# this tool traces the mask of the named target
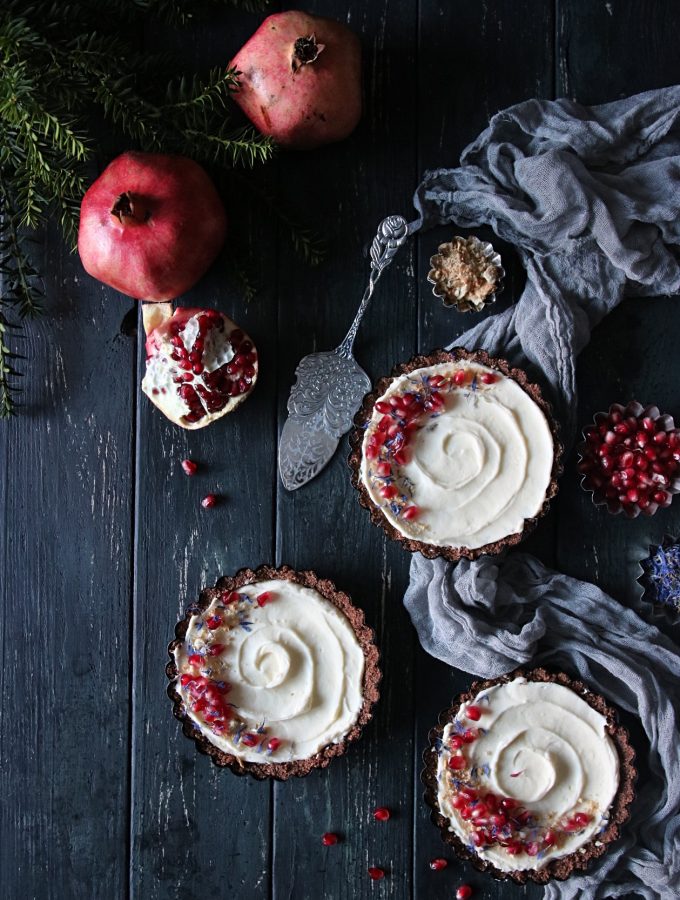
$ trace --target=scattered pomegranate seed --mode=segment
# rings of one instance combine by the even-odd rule
[[[467,374],[465,370],[459,370],[454,374],[453,379],[454,383],[459,386],[463,385],[467,378]]]
[[[448,861],[443,858],[436,858],[431,860],[429,864],[430,868],[434,871],[440,871],[444,869],[448,866]]]
[[[281,746],[282,742],[279,738],[273,737],[268,742],[266,746],[269,752],[274,752]]]
[[[222,602],[227,605],[239,602],[240,598],[240,594],[235,591],[227,591],[222,596]]]
[[[465,758],[461,755],[455,755],[451,756],[448,763],[449,767],[455,770],[461,770],[466,767],[466,762]]]
[[[222,620],[221,616],[217,615],[212,615],[206,619],[206,624],[209,630],[215,630],[222,625]]]
[[[194,461],[190,459],[185,459],[181,461],[181,466],[184,472],[188,476],[193,476],[197,472],[198,468],[198,464]]]
[[[328,832],[323,834],[322,839],[322,844],[325,846],[331,846],[336,845],[339,841],[339,836],[335,833]]]
[[[257,745],[259,739],[257,735],[250,733],[243,733],[240,738],[241,743],[248,747],[252,747]]]
[[[265,591],[257,597],[257,603],[260,608],[264,606],[275,599],[275,592]]]
[[[494,384],[497,380],[497,376],[492,373],[483,373],[479,379],[485,384]]]
[[[459,886],[456,892],[456,900],[468,900],[473,894],[473,890],[471,886],[467,884],[464,884]]]
[[[478,721],[481,717],[482,713],[482,709],[478,706],[474,705],[466,706],[465,713],[466,717],[474,721]]]
[[[368,867],[368,873],[371,879],[375,881],[383,879],[385,876],[385,872],[383,868],[377,867]]]
[[[201,666],[204,662],[204,658],[199,654],[193,654],[188,657],[188,661],[190,665],[195,666]]]
[[[206,655],[212,657],[220,655],[225,649],[225,645],[220,643],[215,643],[208,646],[206,650]]]
[[[386,807],[377,807],[374,812],[374,819],[378,821],[385,821],[389,820],[391,815],[390,810]]]
[[[208,494],[202,499],[201,504],[202,508],[212,508],[216,506],[219,502],[219,497],[214,494]]]

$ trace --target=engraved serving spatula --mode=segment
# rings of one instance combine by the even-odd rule
[[[345,338],[335,350],[314,353],[303,357],[296,370],[296,381],[292,388],[287,406],[289,415],[284,425],[279,446],[279,470],[283,484],[289,490],[295,490],[314,478],[332,458],[341,437],[351,428],[353,420],[364,396],[371,387],[370,379],[356,361],[352,353],[352,348],[360,323],[372,296],[376,283],[408,236],[408,225],[402,216],[389,216],[381,222],[371,246],[370,255],[371,259],[369,280],[358,310]]]

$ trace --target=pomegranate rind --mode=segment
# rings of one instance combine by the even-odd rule
[[[359,38],[343,23],[297,11],[288,11],[269,16],[230,62],[239,72],[239,89],[233,94],[233,98],[253,124],[264,134],[272,137],[283,147],[294,149],[310,149],[342,140],[352,132],[360,120],[362,109],[361,82],[361,48]],[[295,41],[299,38],[313,36],[322,50],[314,61],[294,68],[293,63]]]
[[[85,193],[81,205],[78,248],[83,267],[90,275],[124,294],[140,300],[157,302],[174,299],[192,288],[214,260],[225,240],[227,223],[224,206],[209,176],[199,164],[185,157],[130,151],[115,158]],[[142,220],[127,225],[110,211],[123,191],[135,196]]]

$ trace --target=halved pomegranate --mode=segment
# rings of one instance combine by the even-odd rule
[[[231,412],[250,394],[257,380],[258,358],[253,341],[224,314],[213,309],[185,308],[172,309],[170,302],[144,306],[142,315],[147,338],[146,345],[147,361],[142,390],[171,421],[186,429],[198,429]]]

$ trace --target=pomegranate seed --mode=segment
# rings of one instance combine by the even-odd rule
[[[379,490],[379,494],[386,499],[390,499],[398,495],[398,490],[395,486],[391,484],[392,485],[386,485]]]
[[[222,625],[222,618],[218,615],[212,615],[206,619],[206,625],[210,630],[214,630],[218,628]]]
[[[522,850],[522,846],[521,841],[513,840],[505,845],[505,849],[507,853],[511,855],[515,855],[519,854]]]
[[[474,830],[471,835],[472,843],[477,847],[481,847],[485,846],[488,842],[488,837],[483,831],[479,830]],[[479,819],[477,824],[480,824]]]
[[[241,344],[244,338],[244,333],[239,329],[235,329],[229,334],[229,339],[232,345],[237,344]]]
[[[463,385],[467,378],[467,374],[465,370],[459,370],[454,374],[453,379],[454,383],[459,386]]]
[[[325,846],[332,846],[337,844],[339,840],[338,834],[328,832],[323,834],[322,839],[322,844]]]
[[[479,731],[476,729],[466,729],[461,736],[464,743],[467,744],[473,743],[479,736]]]
[[[482,714],[482,710],[479,706],[471,705],[466,708],[465,713],[466,717],[474,721],[478,721]]]
[[[496,374],[488,373],[483,373],[480,380],[485,384],[492,384],[496,382],[497,378]]]
[[[279,738],[273,737],[267,743],[267,750],[270,752],[274,752],[281,746],[282,742]]]
[[[252,747],[258,745],[258,736],[254,734],[250,733],[243,733],[240,738],[241,743],[248,747]]]
[[[543,844],[547,847],[553,846],[556,842],[556,836],[554,831],[548,830],[543,837]]]
[[[462,797],[466,799],[467,802],[472,802],[478,799],[478,792],[473,788],[464,786],[460,788],[459,792]]]
[[[539,852],[540,848],[538,843],[534,841],[525,843],[524,850],[528,856],[535,857]]]
[[[194,461],[190,459],[185,459],[181,461],[181,466],[184,472],[188,476],[193,476],[197,472],[198,468],[198,464]]]
[[[375,403],[375,408],[379,413],[384,414],[391,412],[392,407],[389,402],[383,401],[379,401]]]
[[[500,802],[500,806],[506,811],[510,811],[516,807],[518,803],[514,799],[510,798],[501,798]]]
[[[390,810],[386,807],[379,807],[375,809],[373,816],[375,820],[380,821],[385,821],[389,820],[391,815]]]
[[[449,744],[452,749],[456,750],[460,749],[465,743],[461,735],[453,735],[449,740]]]
[[[193,681],[193,676],[188,673],[183,673],[180,677],[180,682],[182,686],[186,686]]]
[[[466,821],[470,819],[473,807],[468,805],[464,805],[459,811],[461,818]]]
[[[419,508],[414,505],[403,508],[401,513],[401,517],[406,520],[412,520],[416,518],[420,512]]]
[[[653,437],[653,442],[658,445],[662,445],[666,443],[668,439],[666,432],[661,431],[656,433]],[[653,448],[649,448],[650,452]]]
[[[504,827],[507,823],[507,818],[503,813],[498,813],[490,816],[490,821],[491,825],[499,829]]]
[[[368,873],[371,879],[375,881],[383,879],[385,876],[385,872],[382,868],[378,867],[368,867]]]
[[[213,508],[219,503],[219,499],[217,495],[213,494],[207,494],[202,500],[200,505],[204,508]]]
[[[443,858],[436,858],[431,860],[429,864],[430,868],[434,871],[440,871],[448,867],[448,861]]]
[[[227,605],[239,602],[240,600],[240,594],[235,591],[227,591],[222,594],[222,602]]]
[[[461,755],[455,755],[451,756],[448,763],[449,767],[455,770],[461,770],[466,767],[466,762],[465,758]]]
[[[193,654],[188,657],[188,661],[190,665],[195,666],[202,666],[204,662],[203,656],[199,654]]]
[[[213,657],[220,655],[225,649],[225,645],[220,643],[215,643],[208,646],[206,651],[206,655]]]
[[[467,884],[463,884],[458,887],[455,896],[457,900],[468,900],[473,894],[473,890],[471,886]]]
[[[269,591],[265,591],[257,597],[257,602],[258,606],[262,607],[276,598],[274,592]]]
[[[389,462],[383,462],[378,464],[377,469],[376,467],[377,474],[383,477],[388,477],[391,473],[391,466]]]
[[[588,814],[581,812],[574,815],[573,820],[576,825],[580,827],[586,827],[590,822],[592,817]]]

